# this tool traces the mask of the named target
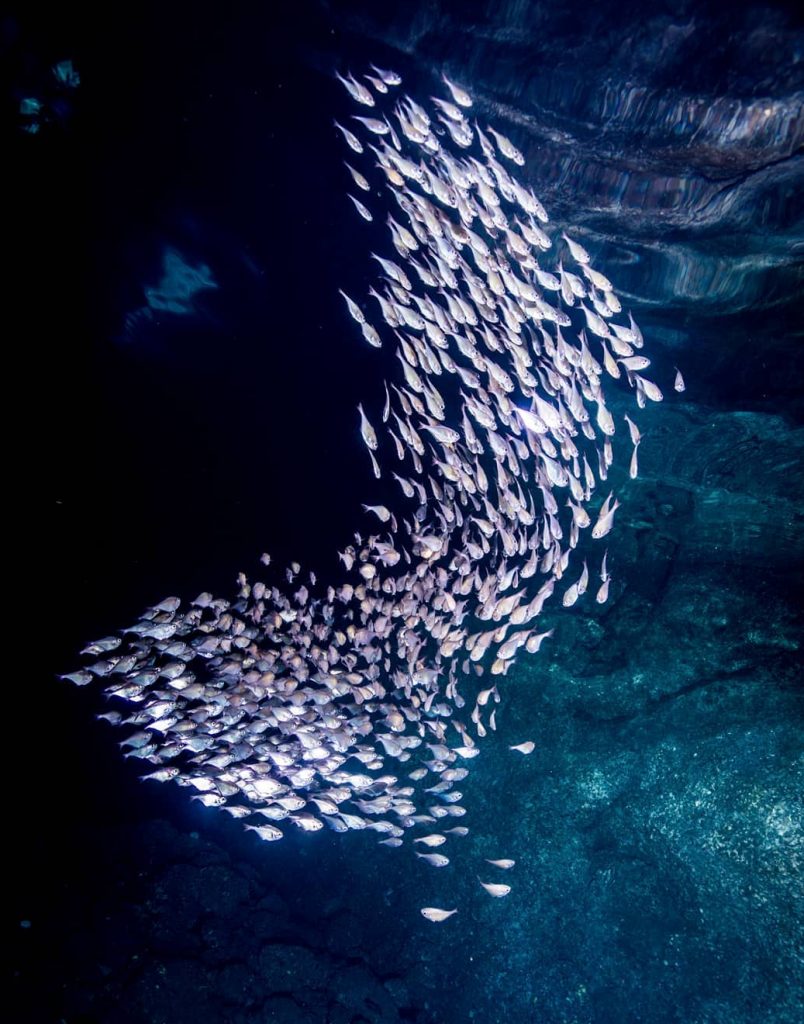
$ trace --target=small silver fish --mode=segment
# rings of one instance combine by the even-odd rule
[[[444,844],[447,841],[446,836],[436,833],[414,839],[414,843],[421,843],[429,847],[437,847]]]
[[[358,102],[366,106],[372,107],[375,106],[375,101],[369,90],[350,75],[346,79],[336,71],[335,73],[336,77],[344,86],[352,97]]]
[[[244,829],[255,832],[263,841],[276,841],[282,838],[283,834],[281,830],[272,825],[268,824],[256,826],[255,825],[245,824]]]
[[[461,107],[468,108],[472,106],[472,100],[468,93],[459,86],[449,80],[445,74],[442,74],[442,80],[449,90],[455,103]]]
[[[428,921],[435,922],[443,922],[458,912],[457,908],[450,910],[432,907],[423,907],[420,912]]]
[[[344,164],[347,168],[355,184],[362,190],[366,192],[371,192],[371,186],[364,176],[345,161]]]
[[[364,152],[364,147],[358,138],[351,132],[336,121],[335,120],[334,125],[342,134],[349,147],[356,153],[361,154]]]
[[[378,441],[376,433],[374,429],[363,411],[362,404],[357,406],[360,416],[360,429],[363,440],[370,451],[376,451],[378,448]]]
[[[343,291],[339,289],[339,293],[344,299],[347,305],[348,310],[353,319],[358,323],[362,325],[366,323],[366,319],[359,306]],[[265,562],[266,566],[270,561],[270,556],[266,556],[269,558],[269,562]]]
[[[416,851],[416,856],[419,858],[424,860],[432,866],[440,868],[448,865],[450,861],[448,857],[440,854],[423,854]]]
[[[350,194],[347,194],[348,198],[351,200],[361,217],[368,222],[373,222],[373,217],[370,211],[358,200]]]
[[[395,72],[391,70],[386,70],[378,68],[374,65],[369,65],[372,69],[383,82],[385,84],[389,86],[396,86],[402,84],[402,78]]]
[[[506,884],[494,883],[486,883],[481,881],[480,883],[490,896],[497,898],[502,898],[511,893],[511,886]]]

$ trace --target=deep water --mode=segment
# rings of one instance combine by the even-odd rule
[[[409,1021],[425,1024],[797,1024],[804,1013],[801,599],[804,558],[803,24],[793,5],[746,3],[302,3],[289,5],[144,4],[92,14],[31,3],[2,18],[6,222],[10,224],[5,304],[6,470],[5,750],[8,956],[2,1018],[13,1024],[356,1024]],[[688,389],[641,414],[640,477],[612,476],[622,506],[609,545],[611,600],[546,612],[554,638],[506,678],[498,734],[489,737],[463,788],[472,832],[443,873],[362,834],[296,833],[267,846],[174,787],[138,782],[141,766],[122,758],[97,691],[58,681],[87,641],[121,628],[166,594],[233,593],[238,570],[253,571],[262,550],[338,581],[337,551],[361,525],[360,501],[382,501],[357,433],[355,404],[378,394],[391,357],[364,346],[336,291],[364,293],[375,278],[366,233],[357,233],[334,119],[349,109],[333,69],[393,66],[414,96],[432,93],[442,69],[472,90],[480,117],[492,119],[527,154],[527,176],[557,225],[573,226],[635,314],[664,382],[680,366]],[[483,857],[516,857],[509,899],[488,900],[475,879]],[[459,906],[457,917],[436,927],[418,914],[423,905]],[[74,88],[53,82],[50,67],[70,58],[81,80]],[[39,131],[18,110],[25,97],[43,100]],[[512,760],[506,744],[534,739],[532,758]]]

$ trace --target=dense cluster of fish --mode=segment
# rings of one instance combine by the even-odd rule
[[[376,477],[388,472],[401,490],[400,512],[379,504],[363,506],[377,525],[339,554],[348,578],[340,587],[322,588],[295,563],[285,571],[288,589],[239,575],[239,592],[232,602],[203,593],[185,607],[175,596],[156,604],[131,628],[91,644],[83,652],[96,660],[67,677],[80,686],[100,677],[108,695],[126,702],[100,716],[131,731],[120,746],[151,765],[145,778],[187,785],[201,803],[223,809],[265,840],[279,840],[286,825],[304,830],[372,830],[386,846],[401,846],[408,836],[418,857],[436,868],[448,865],[447,844],[467,833],[460,789],[483,736],[495,727],[500,682],[522,651],[534,655],[552,631],[539,629],[539,613],[556,590],[564,607],[581,599],[591,583],[587,563],[573,569],[572,555],[585,529],[597,540],[610,533],[619,503],[611,493],[592,511],[612,463],[615,423],[602,388],[605,376],[627,380],[640,407],[663,396],[643,372],[648,366],[639,329],[581,244],[566,235],[551,236],[543,204],[514,174],[525,158],[505,136],[468,120],[471,96],[445,78],[447,98],[434,98],[431,111],[398,92],[399,76],[374,67],[364,78],[339,78],[365,112],[339,128],[349,149],[369,166],[347,168],[362,199],[349,195],[359,215],[370,222],[379,212],[374,172],[390,198],[387,222],[398,261],[376,255],[383,279],[370,293],[374,323],[359,302],[343,294],[349,312],[373,347],[393,336],[402,374],[385,389],[381,432],[359,406],[360,428]],[[637,474],[638,427],[628,417],[632,477]],[[610,578],[603,554],[595,600],[606,602]],[[444,921],[454,912],[426,906],[421,912],[430,921]],[[507,896],[508,884],[480,882],[491,897]],[[510,747],[526,757],[535,747],[528,740]],[[512,859],[489,861],[493,870],[511,869]],[[558,264],[547,270],[547,254],[556,249]]]

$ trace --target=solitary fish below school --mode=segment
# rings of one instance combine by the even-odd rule
[[[443,922],[458,912],[457,909],[447,910],[431,907],[421,908],[421,914],[428,920],[434,922]]]

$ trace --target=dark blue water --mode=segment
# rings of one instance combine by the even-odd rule
[[[5,1019],[16,1022],[444,1022],[795,1022],[802,1013],[801,799],[802,341],[802,23],[785,5],[627,4],[292,4],[270,14],[262,6],[146,5],[96,14],[29,5],[2,20],[8,252],[5,346],[8,550],[6,815],[11,956]],[[262,550],[338,580],[336,552],[360,525],[359,502],[382,500],[361,447],[354,410],[389,371],[391,356],[366,348],[346,317],[337,289],[362,294],[375,279],[366,232],[357,237],[334,119],[349,109],[332,71],[374,63],[399,70],[412,96],[428,96],[443,69],[474,91],[479,109],[528,153],[527,175],[557,223],[576,226],[636,313],[660,373],[682,366],[689,390],[651,410],[637,482],[619,481],[622,509],[609,554],[616,580],[608,606],[555,614],[553,643],[511,675],[496,736],[465,787],[473,838],[444,877],[359,835],[298,834],[268,848],[172,788],[143,783],[96,715],[101,697],[57,681],[86,641],[120,628],[165,594],[232,593],[237,570],[253,568]],[[480,857],[517,857],[517,891],[507,900],[480,899],[475,875]],[[419,906],[461,904],[461,914],[439,929],[421,921]],[[538,743],[525,768],[503,755],[512,732]],[[50,67],[70,58],[81,78],[75,89],[54,83]],[[18,112],[23,98],[41,98],[38,132]]]

